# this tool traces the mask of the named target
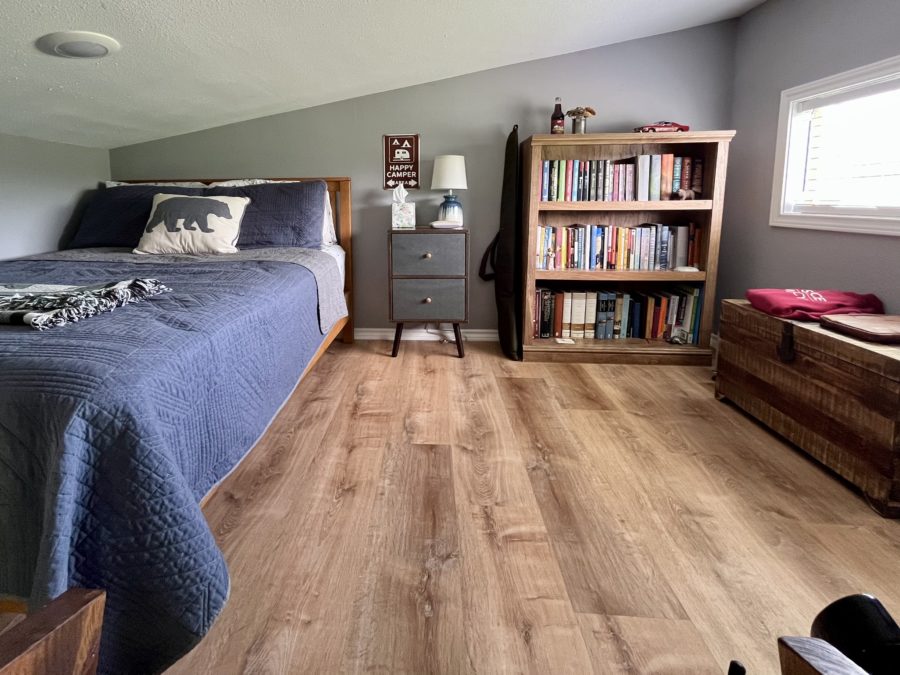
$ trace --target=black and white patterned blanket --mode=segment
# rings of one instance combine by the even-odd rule
[[[44,330],[110,311],[127,304],[139,302],[149,297],[171,290],[155,279],[131,279],[102,285],[84,286],[33,284],[0,284],[0,324],[27,325],[39,330]]]

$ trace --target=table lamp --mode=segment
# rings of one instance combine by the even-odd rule
[[[463,213],[461,204],[452,190],[467,189],[464,155],[441,155],[435,157],[431,190],[448,190],[449,194],[445,195],[438,212],[438,221],[457,222],[461,227],[463,224]]]

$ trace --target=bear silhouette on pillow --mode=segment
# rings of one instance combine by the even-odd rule
[[[208,198],[186,197],[175,197],[159,202],[144,231],[148,233],[162,222],[170,233],[181,231],[177,224],[179,220],[183,220],[183,226],[185,230],[195,230],[195,224],[204,233],[215,232],[208,224],[208,216],[213,215],[230,220],[232,216],[229,205],[219,200]]]

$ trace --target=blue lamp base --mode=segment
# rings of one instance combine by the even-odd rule
[[[444,201],[440,204],[438,212],[438,221],[444,221],[457,222],[461,227],[463,224],[463,212],[462,207],[455,194],[449,194],[444,196]]]

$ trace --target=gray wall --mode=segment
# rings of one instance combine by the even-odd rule
[[[892,0],[770,0],[740,19],[736,43],[733,123],[738,132],[732,146],[725,199],[725,216],[720,264],[720,297],[742,297],[748,287],[828,288],[875,292],[886,302],[888,312],[900,313],[900,238],[769,227],[769,217],[780,92],[785,89],[899,54],[900,1]]]
[[[0,259],[8,258],[57,249],[60,237],[85,191],[96,187],[98,182],[109,178],[109,152],[104,150],[36,140],[0,134]]]
[[[390,193],[381,189],[382,133],[421,133],[423,183],[430,185],[433,157],[438,154],[463,154],[466,158],[469,189],[460,194],[472,243],[470,328],[493,328],[497,325],[492,286],[476,278],[481,254],[497,231],[504,144],[512,125],[517,122],[522,140],[533,133],[547,133],[554,96],[562,96],[564,106],[592,105],[599,115],[589,122],[589,131],[624,131],[642,123],[664,119],[686,122],[698,129],[728,128],[731,105],[735,22],[726,22],[498,69],[118,149],[111,150],[112,175],[115,179],[274,176],[351,176],[354,184],[354,279],[357,327],[388,327],[386,235],[390,227]],[[420,224],[435,220],[440,193],[411,190]]]

